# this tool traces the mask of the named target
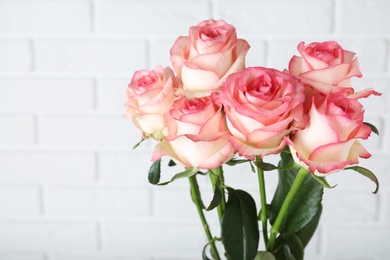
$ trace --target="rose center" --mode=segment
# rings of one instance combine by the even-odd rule
[[[221,36],[221,35],[225,35],[227,34],[227,30],[225,28],[221,27],[219,27],[205,26],[199,33],[200,39],[204,40],[202,41],[207,41],[215,39]]]
[[[274,89],[274,83],[272,78],[268,75],[263,75],[261,76],[256,78],[247,86],[247,90],[249,94],[256,96],[267,96],[273,93]]]

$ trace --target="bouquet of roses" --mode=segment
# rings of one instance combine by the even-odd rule
[[[235,27],[222,20],[210,19],[189,28],[189,35],[179,37],[169,51],[173,68],[158,66],[151,70],[137,70],[127,88],[125,115],[142,131],[143,139],[152,138],[158,141],[154,149],[148,177],[151,184],[165,185],[180,178],[189,178],[192,198],[197,208],[208,242],[205,246],[202,255],[203,259],[222,259],[216,243],[222,242],[226,259],[303,259],[305,247],[314,233],[320,218],[322,208],[321,201],[324,187],[331,188],[325,177],[329,174],[343,170],[353,170],[371,179],[376,185],[375,194],[379,185],[376,176],[367,169],[357,165],[359,158],[369,158],[370,154],[362,145],[360,141],[368,138],[372,132],[379,134],[374,126],[364,121],[364,108],[358,99],[381,94],[371,89],[356,92],[351,85],[351,77],[362,77],[355,53],[345,50],[335,41],[307,43],[301,42],[298,46],[299,56],[292,57],[288,65],[288,70],[281,71],[272,68],[258,67],[245,67],[245,56],[250,47],[246,40],[237,38]],[[249,193],[243,190],[235,189],[224,181],[223,165],[234,165],[248,162],[253,171],[257,173],[261,209],[257,211],[255,201]],[[278,170],[279,182],[271,203],[267,203],[264,171]],[[213,198],[207,207],[203,205],[197,180],[197,176],[208,176],[213,190]],[[185,168],[166,182],[160,182],[162,156],[170,156],[169,166],[180,165]],[[214,209],[218,212],[221,233],[217,237],[211,234],[204,212]],[[280,154],[281,160],[277,166],[262,160],[271,154]],[[266,251],[258,251],[261,230]]]

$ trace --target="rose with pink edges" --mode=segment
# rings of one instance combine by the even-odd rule
[[[166,124],[167,126],[165,139],[156,146],[153,153],[152,161],[155,161],[166,155],[170,156],[175,162],[189,168],[195,168],[210,169],[218,167],[233,157],[234,151],[228,139],[229,133],[226,124],[225,116],[222,110],[222,105],[215,104],[215,95],[200,98],[196,98],[189,100],[184,97],[180,98],[173,103],[172,107],[166,116]]]
[[[177,75],[181,82],[185,95],[189,97],[209,95],[211,92],[220,90],[227,76],[232,73],[240,71],[245,68],[245,56],[250,46],[244,39],[237,39],[236,30],[234,26],[222,20],[216,20],[210,19],[199,23],[198,25],[190,27],[188,36],[181,36],[175,42],[170,51],[172,65]]]
[[[303,104],[304,98],[303,86],[295,81],[295,79],[287,73],[272,69],[260,67],[250,67],[241,72],[230,75],[226,80],[224,89],[220,93],[220,102],[224,105],[224,109],[227,116],[227,122],[229,130],[232,135],[229,139],[238,154],[245,157],[253,160],[256,154],[262,157],[268,154],[274,154],[278,153],[285,147],[286,143],[285,137],[292,131],[304,127],[303,112]]]
[[[166,112],[169,110],[175,98],[174,93],[177,87],[177,82],[173,71],[168,67],[158,66],[152,70],[140,70],[135,72],[127,88],[125,104],[125,117],[131,118],[135,126],[141,130],[144,137],[148,137],[149,136],[157,140],[161,140],[164,137],[162,132],[165,127],[164,117]]]
[[[363,123],[364,109],[362,105],[355,99],[347,98],[348,93],[345,92],[336,94],[323,94],[319,93],[313,96],[311,101],[307,105],[305,111],[310,117],[309,122],[305,129],[298,131],[287,139],[293,157],[296,162],[316,175],[322,175],[341,170],[350,165],[358,163],[358,158],[368,158],[371,156],[358,140],[361,139],[367,139],[371,133],[371,128]]]

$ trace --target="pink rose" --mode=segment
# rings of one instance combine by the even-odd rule
[[[182,83],[186,93],[192,93],[192,96],[203,96],[208,94],[221,88],[226,78],[229,74],[243,70],[245,67],[245,56],[250,46],[244,39],[237,39],[236,30],[234,26],[229,24],[222,20],[211,20],[202,21],[196,26],[190,27],[188,37],[181,36],[176,41],[170,51],[172,64],[175,71]]]
[[[125,116],[131,118],[136,127],[142,131],[144,137],[150,136],[157,140],[161,140],[163,136],[162,132],[165,126],[164,119],[165,114],[169,109],[175,98],[174,92],[177,87],[176,79],[172,70],[168,67],[165,68],[158,66],[151,71],[147,70],[140,70],[135,72],[128,86],[125,104],[126,107]]]
[[[303,104],[304,98],[303,86],[296,81],[293,77],[286,73],[273,69],[258,67],[253,67],[245,69],[241,72],[230,75],[226,80],[224,89],[220,93],[220,100],[224,105],[224,109],[227,116],[227,122],[229,130],[232,135],[229,139],[235,149],[240,155],[253,160],[255,155],[264,156],[268,154],[275,154],[281,151],[285,147],[286,143],[285,136],[299,127],[303,127]]]
[[[331,93],[325,95],[320,93],[313,96],[311,101],[306,105],[305,112],[309,114],[310,119],[306,128],[298,131],[288,139],[289,146],[294,160],[299,164],[309,169],[310,172],[317,175],[326,174],[343,169],[349,165],[358,163],[358,158],[369,158],[370,155],[359,142],[358,139],[368,139],[372,129],[363,123],[364,109],[362,105],[355,99],[347,98],[348,93],[331,94]]]
[[[191,100],[182,97],[174,102],[172,108],[166,116],[167,132],[165,139],[156,146],[152,158],[153,162],[159,159],[164,155],[168,155],[176,162],[188,168],[197,168],[210,169],[218,167],[228,160],[232,158],[234,154],[232,147],[228,140],[229,133],[226,126],[225,116],[222,111],[222,105],[218,105],[214,103],[214,97],[208,96],[201,98],[195,98]]]
[[[354,52],[343,50],[341,46],[336,41],[329,41],[321,43],[315,42],[307,45],[303,42],[299,43],[297,48],[302,57],[294,56],[290,61],[289,66],[289,70],[292,75],[297,76],[305,84],[322,93],[337,93],[347,89],[352,94],[354,91],[351,86],[351,77],[361,77],[362,75],[359,68],[359,63]]]

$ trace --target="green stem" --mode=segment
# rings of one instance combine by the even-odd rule
[[[288,208],[291,203],[291,202],[299,189],[300,186],[309,172],[308,170],[302,167],[301,167],[286,197],[278,214],[274,223],[271,228],[270,232],[271,232],[269,240],[267,247],[267,251],[272,251],[273,249],[277,234],[278,234],[282,223],[287,212]]]
[[[195,175],[189,177],[190,186],[191,190],[191,195],[193,200],[195,204],[200,218],[202,223],[202,225],[206,235],[212,251],[212,255],[218,260],[220,260],[220,257],[216,247],[206,219],[203,210],[203,205],[201,201],[200,194],[197,181]]]
[[[267,224],[268,218],[267,207],[266,196],[265,185],[264,172],[261,168],[257,167],[258,179],[260,194],[261,205],[260,216],[259,216],[262,223],[263,236],[265,245],[267,248],[268,240],[268,229]],[[256,161],[260,162],[263,160],[258,156],[256,156]]]
[[[219,182],[221,189],[221,202],[217,207],[217,208],[219,219],[221,222],[222,215],[225,208],[226,202],[225,194],[223,186],[224,184],[224,178],[222,166],[220,166],[214,169],[210,169],[210,177],[213,187],[214,191],[215,190],[217,183],[218,182]]]

